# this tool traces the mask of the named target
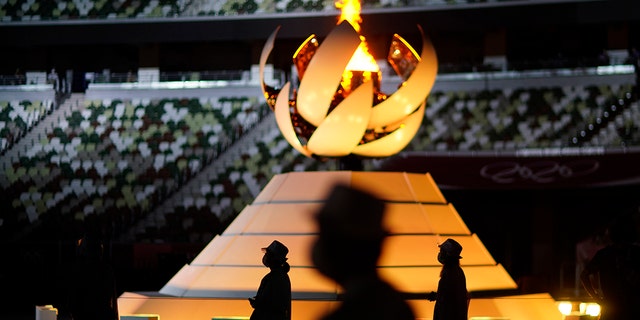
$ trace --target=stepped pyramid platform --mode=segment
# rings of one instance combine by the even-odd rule
[[[521,295],[498,295],[499,292],[515,291],[517,285],[503,267],[494,260],[479,238],[468,229],[452,204],[448,203],[429,174],[389,172],[363,172],[337,171],[333,172],[295,172],[277,175],[268,183],[252,204],[247,206],[221,235],[215,237],[191,263],[186,265],[158,292],[135,293],[126,291],[118,300],[120,315],[158,315],[161,320],[188,319],[247,319],[252,310],[246,299],[255,295],[261,279],[269,270],[261,264],[262,253],[259,249],[278,239],[289,247],[290,276],[292,284],[292,319],[316,319],[336,306],[341,287],[317,272],[310,259],[310,249],[318,233],[313,216],[322,205],[331,188],[338,182],[366,190],[376,195],[387,203],[384,223],[390,234],[385,240],[379,264],[380,275],[406,294],[418,318],[431,319],[434,303],[421,298],[426,293],[436,290],[441,266],[437,260],[438,244],[451,237],[463,246],[461,263],[467,278],[467,287],[471,294],[482,292],[496,292],[481,298],[472,298],[469,309],[469,318],[480,317],[484,319],[563,319],[549,294]]]

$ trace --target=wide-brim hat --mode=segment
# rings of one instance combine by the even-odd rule
[[[450,238],[439,245],[441,251],[447,254],[448,256],[453,257],[460,259],[462,258],[460,254],[462,250],[462,246],[456,241]]]
[[[262,248],[262,252],[267,252],[275,257],[284,258],[285,258],[289,251],[287,247],[283,244],[280,242],[276,240],[274,240],[269,246]]]

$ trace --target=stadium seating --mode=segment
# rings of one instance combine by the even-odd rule
[[[32,101],[26,100],[21,101],[0,101],[0,154],[17,142],[24,134],[32,128],[51,111],[54,106],[54,102],[49,100],[36,100]]]
[[[178,188],[213,159],[238,137],[243,128],[258,120],[251,115],[258,106],[255,99],[240,97],[208,97],[197,99],[165,99],[154,101],[147,99],[86,101],[84,108],[74,111],[59,123],[51,133],[5,170],[9,184],[7,188],[13,196],[12,211],[22,216],[14,218],[34,223],[45,213],[54,212],[71,215],[74,220],[81,221],[86,216],[95,214],[113,219],[119,230],[124,230],[142,217],[163,199]]]
[[[171,0],[114,1],[98,0],[41,1],[29,0],[9,0],[0,2],[0,20],[5,22],[12,21],[66,20],[83,19],[147,18],[170,17],[178,15],[181,11],[177,1]]]
[[[42,137],[4,170],[3,184],[10,200],[9,209],[17,215],[8,219],[25,226],[59,215],[73,223],[79,223],[91,215],[106,220],[114,235],[145,242],[170,241],[206,242],[248,204],[276,173],[295,171],[336,170],[339,165],[336,160],[319,161],[302,156],[285,141],[272,118],[260,121],[272,111],[257,97],[206,97],[154,99],[142,98],[88,100],[58,121],[55,128]],[[532,87],[497,90],[437,91],[430,94],[423,124],[406,151],[448,151],[505,150],[575,146],[573,139],[594,124],[600,125],[579,140],[581,146],[623,147],[640,144],[640,112],[638,103],[632,95],[633,84],[623,84]],[[11,101],[0,103],[3,138],[7,139],[7,132],[16,135],[34,125],[51,103]],[[366,170],[376,170],[376,159],[364,163]],[[165,210],[157,214],[160,203]],[[167,201],[178,193],[177,200]]]
[[[121,19],[144,18],[160,18],[182,16],[242,15],[247,14],[337,11],[333,1],[315,0],[287,0],[283,1],[259,0],[192,1],[186,4],[181,1],[171,0],[112,1],[100,0],[74,0],[52,1],[20,0],[1,0],[0,5],[0,21],[8,22],[13,21],[68,20],[83,19]],[[423,0],[411,2],[411,6],[428,6],[463,5],[472,2],[492,2],[488,0],[473,1],[459,0]],[[408,4],[403,1],[393,0],[376,0],[363,2],[363,9],[404,7]]]
[[[408,149],[423,151],[488,150],[511,150],[517,148],[538,148],[575,146],[573,139],[586,127],[600,119],[608,107],[632,92],[632,83],[623,86],[615,85],[533,88],[525,88],[514,90],[473,91],[457,92],[435,92],[430,95],[423,125]],[[637,114],[637,103],[628,102],[630,108],[617,120],[612,123],[608,133],[617,132],[616,126],[629,133],[633,131],[632,124]],[[610,140],[584,141],[583,145],[595,144],[614,147],[620,146],[621,140],[614,138],[618,134],[612,134]],[[633,137],[625,137],[626,144],[633,143]]]

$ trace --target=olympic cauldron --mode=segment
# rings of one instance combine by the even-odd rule
[[[267,85],[264,80],[264,71],[269,55],[272,50],[279,27],[271,34],[263,48],[260,60],[261,87],[270,108],[274,111],[277,124],[285,139],[298,151],[307,157],[328,158],[338,158],[352,155],[372,158],[387,157],[397,153],[406,147],[421,125],[426,105],[426,99],[434,84],[437,72],[437,58],[434,48],[419,26],[423,44],[420,56],[402,37],[396,34],[392,38],[387,61],[403,82],[393,94],[386,94],[380,91],[381,72],[374,59],[368,52],[365,38],[359,34],[359,23],[344,19],[331,30],[322,43],[312,34],[302,43],[293,56],[293,62],[299,78],[299,88],[293,88],[292,82],[288,81],[278,89]]]

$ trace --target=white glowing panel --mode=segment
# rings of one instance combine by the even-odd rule
[[[333,99],[337,88],[340,83],[343,73],[349,61],[362,40],[349,23],[341,23],[334,28],[328,35],[311,60],[305,72],[306,76],[300,81],[300,85],[297,103],[300,114],[310,123],[317,127],[323,122]],[[371,102],[366,107],[371,108]],[[282,97],[288,100],[288,96]]]
[[[383,137],[365,144],[356,146],[353,150],[353,154],[371,157],[383,157],[400,152],[413,138],[419,129],[423,119],[426,106],[426,102],[423,102],[416,111],[400,121],[399,123],[394,124],[390,124],[390,127],[397,127],[398,129]]]
[[[349,155],[359,143],[367,128],[367,124],[371,113],[371,106],[373,102],[373,97],[372,93],[373,81],[367,81],[359,87],[336,107],[322,122],[322,126],[319,126],[309,140],[307,145],[308,149],[315,153],[330,157],[341,157]],[[331,140],[331,144],[326,142]]]
[[[309,157],[311,156],[311,152],[304,148],[301,144],[295,133],[295,130],[293,124],[289,115],[289,105],[287,99],[278,99],[275,104],[274,109],[276,121],[284,137],[287,141],[292,146],[298,151],[304,155]],[[284,96],[288,96],[290,88],[290,83],[287,82],[282,88],[281,93]]]
[[[300,77],[298,90],[292,90],[290,82],[286,82],[280,90],[266,86],[264,79],[264,70],[269,55],[273,48],[278,29],[269,37],[261,53],[260,64],[261,87],[267,101],[274,111],[279,128],[286,140],[297,150],[306,156],[340,157],[352,154],[368,157],[385,157],[398,153],[411,141],[421,124],[426,106],[425,100],[435,82],[438,66],[436,51],[421,29],[423,48],[420,56],[397,34],[392,42],[409,55],[396,62],[405,66],[407,71],[411,69],[411,74],[395,93],[379,95],[379,84],[366,77],[352,92],[349,87],[341,87],[349,62],[361,43],[366,46],[366,42],[348,21],[343,21],[330,32],[319,46],[310,45],[309,40],[317,41],[314,34],[305,40],[294,56]],[[293,122],[293,118],[305,120],[312,128]],[[386,97],[382,101],[373,100],[374,95]],[[364,134],[367,129],[379,136]],[[348,71],[371,70],[355,68]],[[296,57],[300,52],[303,57]],[[300,141],[307,141],[306,146]]]
[[[382,102],[373,109],[373,113],[371,119],[370,127],[375,128],[391,122],[395,122],[401,120],[403,116],[409,115],[414,111],[416,106],[420,105],[424,100],[433,87],[436,77],[438,68],[436,52],[430,41],[428,41],[423,32],[423,45],[421,55],[421,63],[417,64],[415,69],[411,75],[395,93],[390,95],[388,99]],[[403,109],[398,107],[404,106]]]

